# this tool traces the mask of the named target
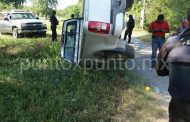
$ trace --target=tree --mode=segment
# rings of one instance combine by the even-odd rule
[[[179,26],[181,23],[181,19],[185,17],[186,17],[187,8],[189,8],[190,6],[189,0],[144,0],[146,1],[145,8],[145,29],[147,29],[149,25],[149,23],[157,18],[158,14],[163,14],[165,15],[165,19],[169,22],[171,29],[171,30],[175,30],[177,26]],[[137,25],[139,24],[140,18],[140,10],[142,9],[143,5],[143,0],[134,0],[134,3],[132,8],[129,12],[129,13],[134,15],[137,23],[135,24]]]
[[[71,14],[74,14],[76,18],[77,17],[80,17],[80,12],[81,10],[79,6],[77,5],[72,5],[63,10],[59,10],[57,13],[58,15],[63,17],[66,18],[70,18]]]
[[[13,6],[17,9],[19,5],[23,5],[23,3],[27,0],[0,0],[1,3],[9,4],[13,4]]]
[[[68,7],[63,10],[58,10],[57,14],[60,16],[62,16],[64,18],[70,18],[72,13],[73,15],[74,13],[75,17],[81,17],[82,16],[82,12],[83,0],[79,0],[79,2],[75,5],[68,6]]]
[[[58,0],[31,0],[33,9],[33,12],[39,15],[49,15],[54,8],[55,10],[58,3]]]

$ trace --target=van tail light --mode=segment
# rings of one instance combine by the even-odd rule
[[[109,34],[110,28],[110,24],[109,23],[99,22],[93,21],[89,21],[88,26],[88,31],[96,33],[105,34]]]

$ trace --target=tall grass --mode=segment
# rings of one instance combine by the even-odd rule
[[[164,117],[163,112],[153,98],[144,93],[143,80],[134,74],[133,72],[116,70],[101,71],[91,70],[84,73],[84,69],[74,69],[65,70],[58,65],[58,68],[52,68],[57,64],[48,61],[54,61],[59,59],[59,64],[67,65],[59,56],[60,42],[52,43],[49,38],[31,38],[33,39],[25,38],[16,40],[11,38],[10,36],[0,36],[0,111],[0,120],[4,122],[7,121],[19,121],[23,122],[30,121],[49,121],[53,122],[56,121],[72,122],[79,121],[83,122],[96,121],[126,121],[137,122],[152,121]],[[35,65],[32,64],[36,61]]]

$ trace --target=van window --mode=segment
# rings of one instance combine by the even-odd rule
[[[64,55],[66,59],[71,60],[69,61],[74,61],[75,46],[76,40],[76,36],[77,22],[69,22],[71,23],[67,24],[66,33],[65,46],[66,44],[65,49],[65,55]]]

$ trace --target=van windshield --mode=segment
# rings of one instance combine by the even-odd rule
[[[34,19],[35,17],[30,13],[12,13],[11,16],[13,20],[20,19]]]

